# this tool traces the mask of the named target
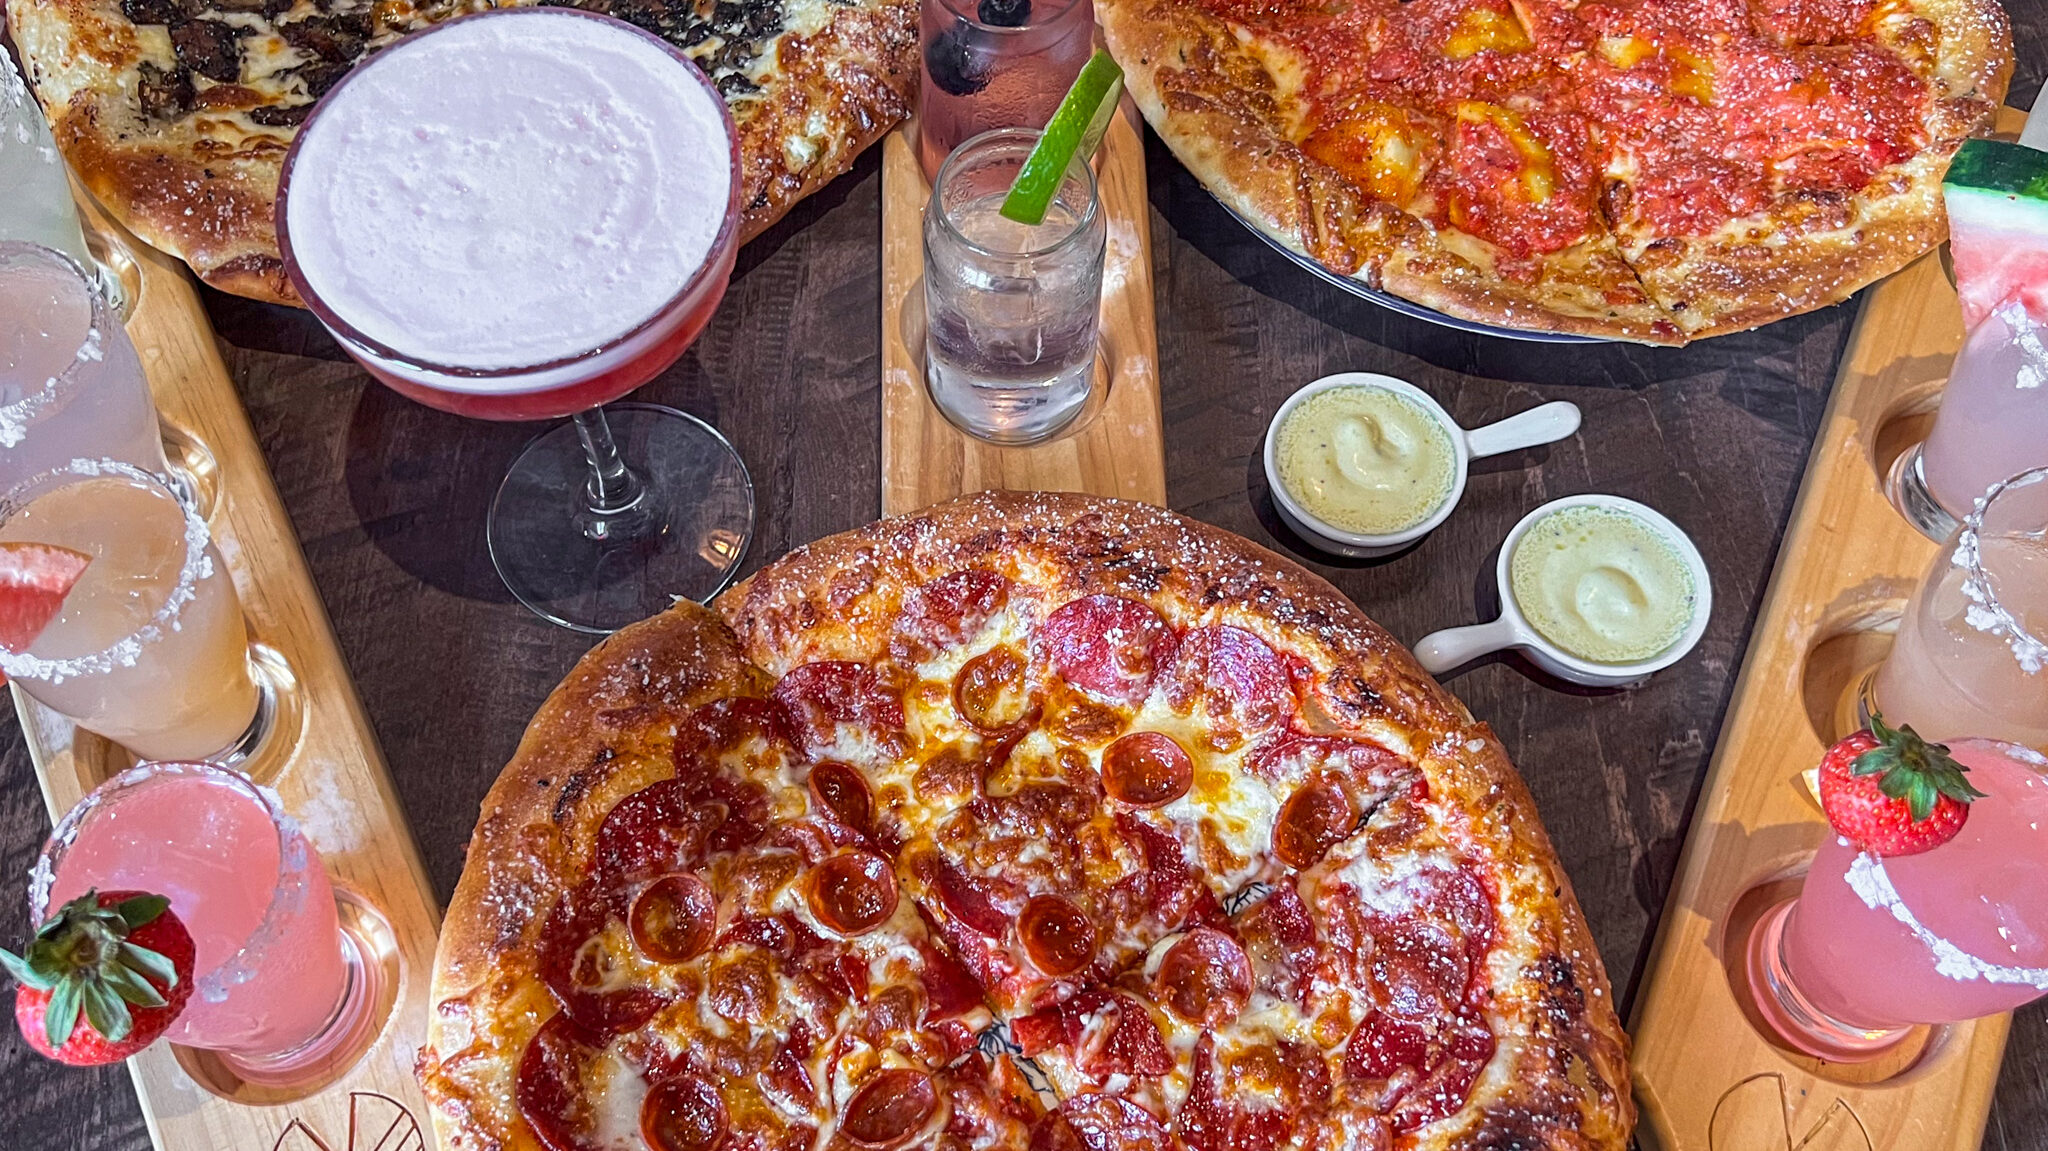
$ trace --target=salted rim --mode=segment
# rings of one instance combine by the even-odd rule
[[[10,404],[0,406],[0,447],[12,448],[20,444],[34,422],[64,394],[74,391],[82,364],[104,361],[103,334],[112,318],[106,302],[96,287],[96,282],[77,261],[61,251],[28,241],[0,241],[0,264],[10,263],[20,257],[54,262],[73,273],[85,290],[90,312],[88,328],[71,362],[46,380],[39,389]]]
[[[211,764],[196,762],[160,762],[140,764],[108,780],[82,799],[54,829],[30,871],[28,897],[32,925],[40,924],[46,917],[56,869],[92,812],[118,795],[164,775],[189,776],[225,786],[258,803],[266,812],[278,837],[278,874],[263,920],[236,951],[195,980],[195,991],[208,1003],[224,1002],[232,988],[253,980],[266,951],[282,936],[286,920],[304,908],[306,886],[304,879],[312,866],[319,866],[299,825],[285,810],[278,793],[235,772]]]
[[[2048,466],[2021,472],[1994,485],[1975,501],[1957,536],[1950,564],[1966,572],[1960,588],[1973,605],[1965,611],[1965,622],[1974,629],[2005,640],[2024,674],[2036,675],[2048,664],[2048,642],[2029,633],[1999,600],[1983,564],[1980,545],[1984,520],[1991,505],[2004,492],[2048,481]]]
[[[117,460],[80,458],[22,481],[0,497],[0,527],[47,491],[49,482],[66,475],[87,479],[113,475],[154,487],[171,499],[184,515],[186,554],[176,583],[149,621],[99,652],[60,659],[44,659],[0,648],[0,671],[9,679],[23,679],[58,684],[69,678],[106,674],[117,666],[133,666],[144,647],[160,640],[166,627],[176,630],[181,608],[196,597],[196,584],[213,574],[212,559],[207,553],[210,537],[204,520],[170,487],[164,478]]]

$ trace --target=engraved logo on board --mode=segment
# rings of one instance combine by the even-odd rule
[[[1812,1120],[1810,1108],[1800,1107],[1798,1116],[1782,1073],[1765,1071],[1739,1081],[1721,1096],[1709,1121],[1708,1145],[1711,1151],[1865,1151],[1876,1151],[1864,1122],[1847,1102],[1837,1096]],[[1802,1098],[1799,1103],[1817,1103],[1818,1099]]]
[[[426,1142],[416,1119],[405,1106],[387,1096],[373,1092],[351,1092],[350,1097],[350,1116],[347,1143],[338,1147],[328,1142],[302,1119],[293,1118],[281,1132],[270,1151],[427,1151]]]

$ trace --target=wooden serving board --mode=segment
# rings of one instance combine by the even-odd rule
[[[1098,188],[1108,227],[1097,373],[1107,395],[1059,438],[1031,447],[996,447],[955,430],[933,406],[924,388],[923,267],[922,216],[931,191],[917,159],[916,121],[908,121],[889,134],[884,143],[882,229],[882,515],[897,515],[958,495],[991,488],[1079,491],[1164,505],[1165,488],[1143,137],[1134,105],[1126,97],[1098,152]]]
[[[209,525],[236,584],[253,642],[288,669],[296,688],[287,692],[272,750],[249,765],[254,776],[275,789],[320,853],[342,899],[344,916],[364,927],[384,976],[379,1032],[365,1054],[314,1094],[296,1098],[241,1082],[205,1056],[159,1043],[128,1061],[150,1133],[158,1151],[266,1151],[274,1147],[346,1151],[356,1125],[382,1151],[422,1151],[428,1117],[411,1068],[425,1035],[428,989],[440,915],[381,755],[295,535],[185,267],[145,245],[95,206],[85,205],[88,233],[121,274],[133,309],[127,327],[141,355],[174,459],[183,454],[210,510]],[[14,699],[53,821],[100,782],[132,763],[126,752],[16,692]]]
[[[1730,980],[1742,978],[1741,931],[1772,899],[1758,887],[1775,881],[1786,895],[1826,830],[1825,820],[1801,781],[1838,731],[1845,694],[1887,652],[1898,617],[1937,549],[1893,510],[1881,487],[1891,461],[1921,436],[1963,332],[1956,295],[1937,254],[1929,254],[1870,291],[1851,337],[1703,790],[1634,1013],[1634,1081],[1642,1116],[1639,1138],[1653,1151],[1974,1151],[1980,1146],[2009,1025],[2007,1015],[1919,1031],[1886,1059],[1869,1065],[1831,1064],[1776,1046],[1750,1025]],[[2017,133],[2025,114],[2006,108],[1998,124],[2001,134]]]

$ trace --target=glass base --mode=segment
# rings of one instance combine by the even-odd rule
[[[1752,999],[1757,1011],[1777,1040],[1803,1053],[1837,1063],[1862,1062],[1878,1058],[1902,1042],[1911,1032],[1911,1028],[1864,1029],[1837,1019],[1815,1006],[1793,981],[1785,955],[1785,935],[1796,899],[1789,899],[1769,909],[1757,921],[1746,946],[1746,973]]]
[[[1929,489],[1924,473],[1923,458],[1924,442],[1913,446],[1898,456],[1885,479],[1885,492],[1891,503],[1914,528],[1939,543],[1948,540],[1960,526],[1959,521],[1941,506]]]
[[[486,531],[493,563],[510,591],[533,612],[558,625],[600,636],[669,608],[679,597],[704,602],[722,590],[740,563],[750,539],[754,517],[752,485],[743,461],[719,432],[687,413],[652,404],[618,403],[603,409],[621,458],[641,483],[638,498],[619,508],[593,509],[589,491],[592,472],[574,423],[564,423],[536,437],[514,462],[493,502]]]
[[[291,1087],[309,1078],[328,1076],[336,1059],[353,1059],[365,1045],[366,1032],[380,1022],[372,1009],[383,994],[381,966],[365,959],[375,951],[369,941],[359,938],[345,919],[338,927],[345,968],[345,985],[333,1014],[314,1036],[286,1052],[264,1056],[248,1056],[226,1051],[215,1052],[221,1063],[241,1081],[267,1087]]]

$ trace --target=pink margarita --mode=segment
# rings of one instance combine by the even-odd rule
[[[1971,803],[1967,821],[1955,838],[1921,854],[1880,858],[1831,833],[1813,860],[1799,897],[1766,913],[1750,939],[1749,971],[1758,1006],[1779,1036],[1809,1054],[1836,1060],[1870,1057],[1895,1043],[1910,1025],[1954,1022],[2008,1011],[2048,993],[2048,777],[2048,759],[2020,745],[1969,739],[1948,748],[1986,797]]]
[[[357,945],[340,928],[334,896],[320,858],[274,795],[232,772],[202,764],[145,764],[111,779],[81,801],[55,829],[33,876],[30,898],[32,922],[87,890],[139,889],[164,895],[195,941],[194,993],[166,1036],[173,1043],[215,1050],[243,1079],[283,1085],[323,1073],[364,1034],[374,991]]]
[[[734,126],[718,90],[679,49],[621,20],[565,7],[500,8],[437,24],[369,57],[323,97],[286,156],[277,209],[281,249],[294,287],[346,350],[381,381],[421,404],[497,420],[574,419],[537,437],[514,464],[491,510],[486,536],[499,574],[520,601],[560,625],[601,633],[667,608],[678,595],[707,600],[737,567],[752,527],[751,483],[734,449],[708,425],[685,413],[642,403],[600,409],[669,368],[704,328],[728,285],[738,241],[740,170]]]

